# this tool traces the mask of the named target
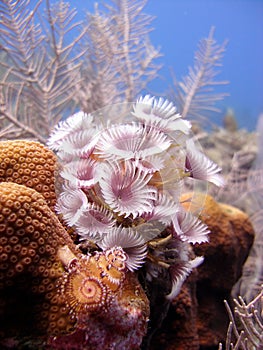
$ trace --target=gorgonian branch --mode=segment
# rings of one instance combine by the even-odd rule
[[[263,323],[262,314],[263,286],[262,284],[261,289],[254,299],[250,302],[246,303],[240,295],[238,299],[234,299],[235,307],[234,314],[232,311],[228,303],[225,301],[226,308],[230,319],[230,323],[227,335],[226,344],[226,350],[235,349],[261,349],[263,345]],[[218,349],[222,348],[221,344]]]
[[[215,106],[216,102],[223,99],[228,94],[224,93],[218,93],[214,91],[215,87],[227,84],[227,81],[218,81],[215,79],[219,72],[218,72],[217,67],[222,66],[221,62],[226,46],[226,41],[221,45],[216,44],[216,42],[213,37],[214,33],[214,28],[211,28],[208,38],[201,40],[199,44],[198,50],[195,55],[195,62],[194,66],[189,68],[189,74],[181,81],[177,81],[174,77],[174,87],[173,96],[177,103],[179,111],[183,117],[202,119],[207,112],[219,112],[218,108]]]

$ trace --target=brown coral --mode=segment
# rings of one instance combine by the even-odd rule
[[[208,226],[210,230],[209,241],[210,242],[194,246],[194,250],[197,255],[203,255],[205,258],[204,263],[198,267],[197,293],[198,307],[197,314],[198,318],[197,321],[200,343],[204,348],[213,346],[217,347],[217,344],[224,339],[228,323],[228,319],[223,301],[225,299],[229,300],[231,291],[235,283],[240,277],[242,273],[242,267],[247,257],[253,242],[254,236],[254,231],[250,221],[248,215],[235,207],[225,204],[216,202],[210,195],[201,194],[196,194],[191,205],[191,210],[195,210],[203,208],[201,213],[202,219]],[[192,198],[192,194],[185,194],[184,199]],[[185,201],[185,205],[190,202]]]
[[[57,181],[57,159],[54,153],[38,142],[26,140],[17,140],[13,141],[0,141],[0,181],[13,182],[18,184],[22,184],[33,189],[42,194],[49,206],[53,209],[56,201],[55,185],[55,181]]]
[[[65,271],[63,265],[58,256],[59,249],[66,245],[76,256],[80,256],[69,236],[45,201],[42,195],[30,188],[10,182],[1,182],[0,187],[0,230],[1,234],[0,257],[0,296],[2,308],[0,312],[1,326],[1,335],[20,332],[25,334],[29,332],[39,334],[45,333],[47,328],[50,333],[63,331],[67,332],[71,330],[76,320],[71,317],[68,311],[63,310],[56,295],[58,291],[57,284],[58,279]]]
[[[200,193],[195,195],[189,194],[182,195],[182,200],[186,200],[184,204],[186,206],[191,203],[190,210],[194,211],[202,209],[201,213],[202,219],[208,226],[210,230],[209,242],[199,245],[194,245],[195,254],[205,256],[205,262],[198,268],[199,274],[199,279],[210,281],[212,287],[221,289],[230,290],[242,273],[242,267],[246,259],[254,238],[254,230],[247,214],[235,207],[225,204],[216,202],[211,196]],[[192,202],[187,201],[188,198],[194,198]]]
[[[199,340],[196,321],[197,305],[195,283],[196,285],[196,271],[193,271],[183,285],[177,297],[173,300],[166,317],[160,330],[156,332],[151,343],[151,350],[157,350],[161,349],[168,350],[199,350]]]

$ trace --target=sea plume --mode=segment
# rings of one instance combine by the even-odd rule
[[[71,109],[75,85],[79,82],[80,58],[84,51],[76,53],[74,49],[84,34],[83,30],[78,32],[78,22],[73,22],[76,12],[70,8],[68,3],[60,2],[51,6],[49,1],[46,1],[46,11],[41,11],[41,21],[37,21],[37,14],[42,1],[38,1],[31,11],[28,0],[17,1],[3,0],[0,6],[2,22],[0,26],[1,36],[1,50],[6,54],[5,59],[1,64],[2,122],[3,133],[7,138],[30,137],[43,142],[49,134],[51,127],[59,121],[66,109]]]
[[[226,41],[219,45],[216,42],[214,38],[214,28],[212,27],[207,38],[201,40],[198,47],[198,50],[195,54],[195,61],[194,66],[189,68],[189,73],[179,82],[174,76],[172,97],[175,101],[179,111],[183,117],[185,117],[199,121],[205,118],[207,112],[217,112],[221,111],[215,106],[216,102],[223,99],[228,94],[215,92],[215,87],[227,84],[227,81],[219,81],[215,79],[219,72],[217,68],[222,65],[221,61],[226,47]]]
[[[155,78],[160,67],[155,61],[160,55],[159,50],[152,45],[149,36],[152,17],[143,13],[146,0],[113,0],[105,5],[101,3],[99,7],[95,6],[93,13],[87,12],[85,21],[76,21],[76,11],[67,2],[59,1],[53,4],[48,0],[44,2],[40,0],[33,3],[28,0],[15,1],[11,0],[5,0],[0,3],[1,20],[0,25],[1,40],[0,81],[0,138],[8,139],[23,138],[31,138],[45,143],[48,136],[53,127],[64,117],[73,114],[78,107],[87,113],[117,102],[134,101],[137,95],[146,87],[148,82]],[[55,142],[54,147],[58,147],[55,140],[50,140],[51,143]]]

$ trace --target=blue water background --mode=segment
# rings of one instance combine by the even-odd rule
[[[153,30],[150,34],[151,42],[155,47],[159,47],[163,56],[158,60],[163,66],[160,72],[161,78],[154,80],[149,86],[151,93],[158,95],[166,95],[172,83],[171,70],[179,81],[188,73],[188,67],[194,64],[194,53],[200,40],[208,36],[211,26],[215,27],[215,39],[220,45],[226,38],[228,42],[227,49],[224,56],[219,80],[228,80],[230,84],[218,90],[231,94],[218,104],[223,113],[211,116],[215,122],[221,126],[223,117],[228,107],[234,110],[239,126],[254,131],[259,114],[263,112],[263,0],[148,0],[144,12],[156,17],[152,23]],[[73,0],[68,2],[78,11],[76,20],[83,20],[87,11],[93,12],[95,1],[91,0]],[[37,0],[31,0],[32,6]],[[56,0],[51,0],[52,4]],[[101,2],[107,3],[106,0]]]
[[[220,104],[222,114],[215,116],[219,125],[227,107],[233,108],[240,127],[244,127],[251,131],[255,128],[258,116],[263,112],[263,0],[165,0],[161,1],[155,0],[149,0],[146,9],[147,13],[155,14],[156,18],[154,22],[155,29],[151,35],[152,40],[155,45],[160,45],[164,55],[163,60],[165,64],[162,73],[166,80],[162,85],[155,82],[151,86],[158,91],[162,92],[171,81],[169,69],[172,68],[179,80],[188,73],[188,67],[193,64],[194,51],[196,50],[198,41],[202,38],[207,37],[211,26],[215,26],[215,38],[219,44],[227,38],[228,44],[223,60],[223,65],[218,79],[227,80],[231,83],[222,88],[231,95]]]

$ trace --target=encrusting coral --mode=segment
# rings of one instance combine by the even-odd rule
[[[236,281],[242,275],[242,267],[246,259],[254,239],[254,230],[248,215],[236,207],[223,203],[218,202],[211,196],[200,193],[194,194],[194,201],[192,201],[190,210],[194,211],[202,205],[203,208],[201,213],[202,219],[208,226],[210,230],[210,242],[198,246],[194,246],[194,250],[197,254],[201,254],[205,256],[205,262],[199,268],[199,278],[203,280],[210,281],[212,287],[224,289],[230,291]],[[185,206],[189,204],[189,199],[193,197],[193,193],[187,193],[181,196]],[[211,269],[212,265],[217,272],[217,278],[214,279]]]

